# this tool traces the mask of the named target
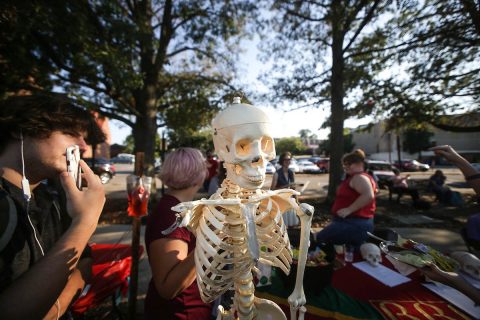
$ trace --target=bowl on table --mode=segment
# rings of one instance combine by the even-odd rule
[[[335,251],[333,245],[325,245],[318,248],[323,252],[321,260],[313,258],[315,255],[313,251],[309,253],[309,258],[306,265],[305,270],[303,283],[305,292],[316,294],[320,293],[323,289],[325,287],[331,283],[334,270],[334,266],[333,262],[335,258]],[[296,279],[297,265],[297,260],[294,258],[289,275],[285,275],[282,270],[278,269],[276,271],[286,290],[291,291],[294,289]]]

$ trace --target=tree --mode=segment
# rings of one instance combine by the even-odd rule
[[[347,153],[352,151],[354,149],[355,145],[353,142],[353,135],[350,130],[351,129],[345,128],[344,130],[343,141],[344,139],[343,153]],[[330,133],[327,139],[323,141],[319,144],[319,149],[320,153],[325,153],[326,155],[330,155],[332,147],[331,144],[331,138],[330,140],[331,133]]]
[[[173,130],[169,132],[169,149],[172,149],[182,147],[192,147],[197,148],[205,152],[208,150],[213,150],[214,148],[211,130],[204,130],[196,131],[182,129],[180,130]]]
[[[344,150],[343,124],[345,119],[350,116],[354,103],[345,104],[344,99],[347,94],[353,98],[354,90],[359,89],[382,70],[382,51],[386,43],[387,36],[380,27],[380,15],[390,6],[390,2],[380,1],[349,1],[343,0],[315,1],[272,0],[269,14],[260,22],[265,38],[270,30],[277,30],[275,36],[262,42],[267,58],[274,57],[272,72],[267,75],[263,80],[271,79],[269,83],[274,95],[268,99],[294,101],[302,107],[323,107],[329,104],[331,112],[330,122],[331,126],[331,165],[328,198],[333,199],[342,174],[340,159]]]
[[[275,141],[275,146],[277,155],[279,155],[285,152],[289,152],[295,155],[303,154],[307,148],[305,146],[302,141],[299,137],[289,137],[285,138],[281,138]]]
[[[424,1],[398,1],[400,7],[393,19],[389,21],[388,54],[391,59],[392,68],[400,72],[390,72],[391,76],[378,79],[364,85],[364,101],[370,98],[373,103],[365,110],[389,119],[388,130],[408,126],[429,123],[444,129],[448,126],[452,128],[447,117],[442,116],[447,113],[463,111],[474,108],[478,108],[480,93],[480,7],[472,0],[457,0],[451,1],[428,0]]]
[[[219,1],[194,0],[174,1],[170,0],[158,1],[87,1],[67,0],[55,3],[44,1],[19,2],[10,0],[4,4],[10,14],[2,24],[8,25],[11,34],[1,40],[1,57],[8,60],[1,64],[2,78],[8,79],[2,88],[4,93],[24,88],[31,91],[58,88],[71,97],[111,118],[119,120],[131,127],[135,143],[135,151],[145,152],[146,163],[153,164],[156,134],[158,126],[167,126],[171,129],[181,126],[200,128],[208,124],[212,115],[223,102],[223,91],[232,89],[229,83],[234,72],[232,60],[240,36],[244,35],[246,13],[255,8],[247,0]],[[47,81],[45,86],[33,86],[21,79],[27,79],[34,70],[34,81]],[[22,71],[16,79],[5,72],[18,69]],[[36,77],[44,71],[46,77]]]
[[[133,135],[129,134],[125,139],[123,143],[125,147],[124,152],[127,153],[134,154],[135,152],[135,148],[134,139]],[[160,157],[161,138],[159,134],[156,134],[155,139],[155,147],[154,158],[156,159]]]
[[[301,129],[299,132],[299,134],[300,138],[305,145],[309,145],[310,143],[310,138],[312,135],[312,134],[311,130],[307,129]]]
[[[433,146],[431,140],[434,134],[430,131],[426,129],[422,128],[421,129],[409,128],[404,132],[403,137],[403,150],[409,153],[413,154],[418,152],[419,156],[419,160],[421,157],[421,151],[425,150]]]

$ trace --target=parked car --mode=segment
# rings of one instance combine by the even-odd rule
[[[269,174],[274,174],[276,171],[275,166],[270,162],[268,162],[266,166],[266,173]]]
[[[108,160],[104,158],[83,158],[83,159],[92,170],[93,172],[99,176],[102,183],[103,184],[105,184],[109,182],[113,177],[116,173],[116,170],[114,165]],[[93,163],[95,164],[93,167]]]
[[[135,156],[131,154],[120,153],[115,157],[114,157],[109,160],[113,163],[129,164],[133,164],[135,161]]]
[[[374,176],[377,180],[377,184],[379,188],[386,188],[386,187],[390,180],[392,180],[395,175],[393,171],[394,167],[392,164],[386,161],[372,160],[365,160],[366,167],[366,171]]]
[[[405,160],[401,160],[400,163],[398,160],[394,162],[395,167],[403,171],[428,171],[431,167],[427,164],[422,163],[416,160],[406,159]]]
[[[299,167],[299,172],[302,173],[319,173],[321,172],[319,167],[317,165],[310,161],[305,159],[300,159],[302,160],[298,160],[297,163]]]
[[[310,157],[308,160],[312,162],[317,165],[322,173],[327,173],[329,170],[329,164],[330,160],[329,158],[315,157]]]

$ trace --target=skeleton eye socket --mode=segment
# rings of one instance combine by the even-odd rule
[[[261,148],[262,152],[267,153],[267,154],[273,152],[273,148],[274,144],[272,138],[267,136],[263,136],[261,139]]]
[[[243,140],[239,140],[236,145],[236,152],[238,156],[246,156],[250,154],[251,145],[251,141],[246,139],[241,139]]]

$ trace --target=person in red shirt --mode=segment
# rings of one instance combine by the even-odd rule
[[[343,166],[346,176],[340,185],[337,191],[335,200],[331,210],[333,217],[332,222],[315,235],[317,243],[346,244],[350,244],[359,247],[368,237],[367,232],[372,232],[374,227],[374,217],[376,206],[375,198],[376,188],[376,184],[374,180],[371,176],[364,172],[365,164],[365,154],[360,148],[350,153],[344,155],[342,159]]]
[[[206,320],[211,318],[212,306],[202,301],[196,279],[194,255],[196,240],[195,236],[185,228],[177,228],[167,235],[161,233],[174,224],[176,217],[175,212],[170,209],[181,202],[191,201],[202,185],[206,174],[205,160],[199,150],[191,148],[181,148],[167,155],[161,170],[160,177],[163,183],[168,186],[168,191],[161,199],[155,212],[148,216],[145,235],[145,243],[152,272],[152,278],[150,282],[145,301],[145,319],[175,319],[182,320],[187,319]]]
[[[213,154],[212,151],[208,150],[207,153],[206,165],[207,167],[207,175],[204,181],[203,187],[204,191],[208,192],[209,187],[211,179],[215,176],[217,175],[218,167],[219,167],[219,163],[218,161]]]

